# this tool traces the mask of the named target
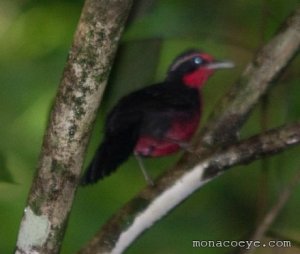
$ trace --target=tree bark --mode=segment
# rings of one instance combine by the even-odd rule
[[[295,12],[291,14],[282,27],[268,44],[263,47],[248,66],[236,84],[218,105],[208,122],[206,126],[197,138],[198,142],[194,149],[196,154],[185,154],[179,161],[175,167],[168,171],[156,181],[154,187],[147,187],[115,214],[87,245],[79,253],[83,254],[90,253],[122,253],[139,235],[173,209],[195,191],[206,183],[220,174],[224,169],[240,163],[250,162],[266,154],[277,152],[293,144],[299,143],[299,124],[254,138],[229,147],[229,143],[235,143],[237,139],[237,133],[260,98],[267,90],[278,75],[288,64],[298,51],[300,43],[300,7]],[[243,153],[238,153],[241,148]],[[224,151],[221,147],[227,147]]]
[[[227,169],[240,164],[246,164],[256,160],[282,151],[290,147],[300,143],[300,123],[296,123],[291,125],[272,130],[224,148],[218,149],[201,159],[199,163],[189,170],[176,182],[165,190],[159,189],[168,181],[167,177],[173,172],[168,172],[155,183],[155,186],[149,186],[142,191],[118,211],[83,249],[77,253],[81,254],[96,254],[105,253],[118,254],[123,252],[133,241],[137,237],[145,230],[153,225],[156,221],[164,216],[170,210],[200,187],[223,173]],[[130,220],[133,216],[134,220]]]
[[[120,37],[133,0],[86,0],[83,9],[66,65],[50,117],[45,135],[37,168],[37,172],[31,188],[21,224],[16,247],[16,253],[58,253],[60,249],[81,170],[86,147],[90,134],[91,126],[93,122],[103,93]]]

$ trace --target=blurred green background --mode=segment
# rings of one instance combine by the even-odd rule
[[[0,0],[0,131],[1,135],[0,152],[0,253],[11,253],[14,248],[20,221],[37,162],[49,111],[59,83],[64,65],[84,1],[58,0]],[[217,72],[204,89],[205,107],[202,119],[202,125],[219,99],[231,86],[262,43],[269,40],[286,16],[299,4],[298,0],[233,0],[229,1],[171,0],[135,1],[134,8],[123,37],[90,144],[85,165],[89,161],[102,135],[103,120],[107,112],[121,95],[163,79],[168,65],[177,54],[190,47],[200,48],[222,59],[231,59],[237,64],[234,70]],[[272,204],[286,183],[300,167],[299,148],[294,148],[271,159],[236,168],[208,184],[142,236],[126,253],[130,254],[145,253],[232,253],[231,249],[192,249],[192,240],[237,240],[246,238],[255,226],[263,211]],[[117,173],[96,185],[78,190],[61,253],[73,253],[86,243],[106,220],[146,184],[135,161],[132,157]],[[299,57],[294,59],[273,87],[263,104],[258,104],[242,131],[241,138],[260,132],[265,122],[269,128],[300,119]],[[270,230],[272,234],[300,242],[300,190],[299,186]],[[157,176],[166,168],[174,164],[179,155],[167,158],[146,160],[146,165],[151,175]],[[281,249],[280,253],[300,253],[300,248]],[[271,253],[275,250],[260,249],[257,253]]]

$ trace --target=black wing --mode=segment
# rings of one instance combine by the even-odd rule
[[[173,87],[162,84],[157,84],[134,92],[122,98],[116,105],[109,114],[106,120],[104,138],[86,172],[82,180],[83,184],[93,183],[115,171],[119,165],[126,161],[133,151],[138,139],[141,134],[148,134],[157,137],[162,136],[169,126],[173,118],[174,113],[179,111],[184,112],[190,112],[192,108],[199,108],[198,101],[198,93],[187,88]]]
[[[174,118],[180,113],[188,116],[196,111],[200,111],[200,99],[198,90],[185,87],[182,85],[175,86],[177,85],[156,84],[134,92],[122,98],[117,105],[116,105],[108,116],[105,128],[106,133],[114,134],[120,132],[126,126],[135,126],[138,130],[138,135],[143,134],[147,134],[158,138],[162,136],[169,127]]]

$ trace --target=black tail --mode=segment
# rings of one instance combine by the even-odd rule
[[[85,185],[95,183],[99,180],[109,175],[116,170],[119,165],[126,161],[133,151],[134,147],[136,143],[136,139],[131,135],[126,134],[122,133],[122,135],[112,136],[105,137],[103,141],[98,149],[95,154],[93,159],[88,167],[81,180],[81,185]]]

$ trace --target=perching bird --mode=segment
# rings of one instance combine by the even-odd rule
[[[82,185],[94,183],[115,171],[132,154],[136,155],[141,165],[141,157],[155,157],[168,155],[176,152],[180,149],[186,147],[198,127],[202,109],[201,98],[201,89],[209,77],[213,74],[215,69],[228,68],[234,67],[231,61],[218,61],[208,54],[195,49],[186,51],[177,57],[170,66],[164,81],[133,92],[121,98],[111,111],[106,119],[104,131],[104,137],[82,179]]]

